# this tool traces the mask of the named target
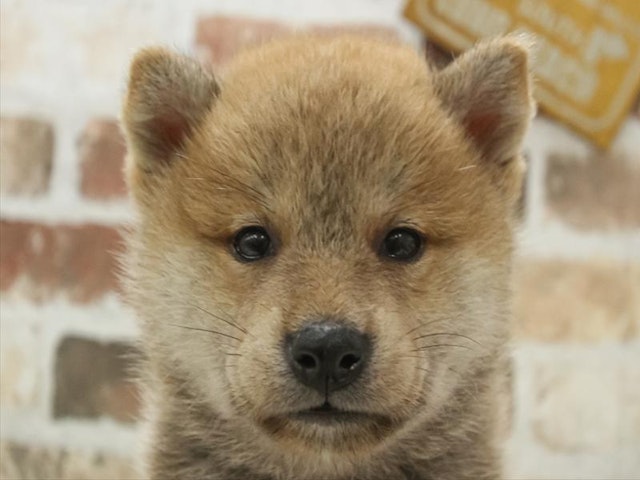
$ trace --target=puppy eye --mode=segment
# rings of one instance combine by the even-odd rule
[[[264,228],[257,226],[250,226],[242,229],[237,233],[234,239],[233,244],[234,249],[239,258],[244,261],[254,261],[262,259],[270,254],[272,242],[270,236]]]
[[[380,255],[396,261],[410,261],[416,259],[422,251],[424,241],[422,235],[415,230],[408,228],[395,228],[388,232],[382,243],[380,250]]]

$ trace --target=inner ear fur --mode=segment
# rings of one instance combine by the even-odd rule
[[[484,162],[490,166],[498,183],[511,194],[517,196],[524,167],[520,154],[521,144],[530,121],[535,113],[535,104],[531,96],[532,84],[529,62],[529,53],[532,47],[531,38],[520,35],[511,35],[480,43],[434,76],[434,88],[445,109],[464,129],[468,137],[479,150]]]
[[[219,93],[219,87],[212,73],[195,60],[183,55],[177,54],[163,48],[148,48],[139,52],[132,62],[122,116],[123,124],[127,138],[130,155],[135,167],[145,172],[149,172],[170,161],[183,146],[185,141],[201,119],[211,107],[215,98]]]

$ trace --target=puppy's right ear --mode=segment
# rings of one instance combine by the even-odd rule
[[[160,166],[168,164],[183,145],[188,136],[210,108],[220,89],[212,74],[196,61],[185,56],[176,54],[161,48],[148,48],[138,53],[132,63],[122,117],[134,168],[147,172],[152,172]]]

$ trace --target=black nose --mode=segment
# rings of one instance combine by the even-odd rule
[[[287,357],[292,370],[299,381],[325,395],[330,392],[343,388],[354,382],[360,375],[367,362],[370,351],[370,342],[367,336],[355,329],[332,322],[317,322],[304,327],[287,337]]]

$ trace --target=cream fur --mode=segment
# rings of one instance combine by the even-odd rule
[[[513,210],[521,186],[520,144],[533,111],[526,45],[512,36],[480,45],[440,73],[434,72],[408,47],[355,37],[332,39],[294,37],[242,53],[220,80],[192,60],[161,49],[143,50],[134,61],[122,117],[130,151],[128,178],[139,212],[125,263],[127,294],[143,325],[143,377],[152,427],[149,474],[153,479],[185,478],[280,480],[497,479],[500,475],[500,435],[509,332]],[[317,315],[332,315],[370,334],[375,340],[371,364],[358,383],[332,394],[331,402],[340,408],[371,413],[371,421],[361,425],[324,427],[296,424],[287,414],[322,403],[320,395],[297,383],[286,367],[281,347],[283,336]],[[412,264],[395,263],[377,256],[378,245],[389,228],[405,225],[418,229],[428,238],[423,256]],[[230,244],[241,226],[262,224],[277,242],[274,257],[248,264],[235,260]]]

